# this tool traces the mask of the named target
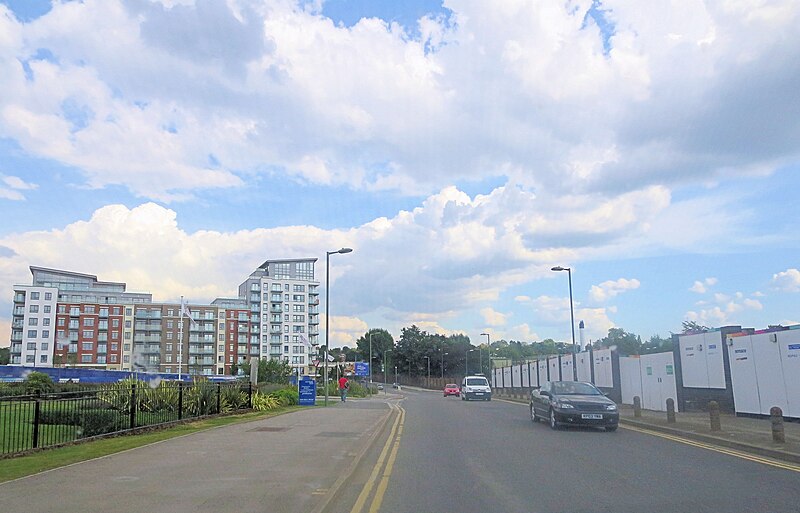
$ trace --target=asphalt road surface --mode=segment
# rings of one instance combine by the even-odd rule
[[[772,465],[710,449],[702,448],[621,427],[617,432],[579,428],[553,431],[545,423],[531,423],[526,406],[498,400],[470,402],[425,391],[405,391],[407,396],[400,404],[405,413],[398,421],[380,456],[376,452],[359,476],[354,476],[350,493],[344,496],[351,504],[360,488],[363,501],[350,509],[351,513],[366,511],[390,513],[414,513],[561,512],[567,513],[715,512],[800,512],[800,466],[779,462]],[[341,502],[333,507],[346,512]],[[369,485],[370,474],[375,482]]]

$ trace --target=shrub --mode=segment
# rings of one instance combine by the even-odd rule
[[[286,388],[273,392],[271,395],[277,399],[282,406],[298,405],[299,399],[299,394],[296,388],[292,387],[293,388]]]
[[[81,425],[81,419],[82,413],[78,410],[71,410],[43,409],[40,413],[39,421],[41,424],[60,425]]]
[[[50,376],[44,373],[35,371],[30,373],[29,373],[24,382],[26,393],[31,394],[44,394],[53,391],[54,387],[54,383]]]
[[[242,409],[247,407],[248,398],[248,394],[237,386],[226,386],[222,388],[221,397],[221,403],[224,402],[228,409],[224,411]]]
[[[127,423],[127,419],[114,410],[87,410],[82,413],[81,423],[82,431],[81,436],[87,437],[119,431],[129,427]]]
[[[270,395],[263,394],[257,391],[253,393],[252,401],[253,403],[253,409],[257,411],[268,411],[276,408],[280,405],[278,399]]]

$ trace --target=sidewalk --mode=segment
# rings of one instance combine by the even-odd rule
[[[340,403],[327,408],[312,408],[266,419],[232,425],[173,439],[0,484],[0,511],[97,512],[139,513],[143,511],[168,511],[178,513],[216,513],[220,511],[255,512],[269,511],[275,513],[320,510],[372,445],[392,411],[386,400],[372,399],[354,400]]]
[[[772,458],[796,463],[800,463],[800,422],[784,422],[785,443],[781,444],[772,441],[771,422],[768,418],[741,417],[731,414],[720,413],[721,431],[711,432],[708,412],[676,412],[676,423],[669,425],[665,412],[642,410],[642,416],[636,419],[632,405],[619,405],[621,424],[661,432]],[[517,395],[513,396],[497,394],[496,398],[527,404],[526,400]]]

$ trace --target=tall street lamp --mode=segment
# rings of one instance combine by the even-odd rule
[[[570,303],[570,312],[573,350],[572,351],[573,381],[577,381],[576,351],[575,329],[574,324],[574,315],[573,298],[571,278],[571,268],[559,266],[551,267],[551,270],[557,272],[564,271],[568,272]]]
[[[468,368],[468,354],[475,351],[475,349],[471,349],[467,351],[466,350],[465,361],[465,374],[468,375],[469,375]]]
[[[491,349],[490,338],[490,334],[488,333],[481,333],[481,336],[486,336],[487,338],[487,348]],[[483,354],[479,353],[481,368],[481,373],[483,373],[482,360],[482,355]]]
[[[370,328],[369,333],[369,379],[370,387],[370,389],[373,381],[372,374],[373,357],[372,359],[372,331]]]
[[[329,394],[328,391],[328,370],[329,338],[330,317],[329,314],[329,289],[330,291],[329,278],[330,274],[329,270],[330,266],[329,263],[331,254],[343,254],[352,252],[354,250],[345,247],[335,251],[326,251],[326,318],[325,341],[325,356],[324,360],[325,364],[324,370],[325,406],[327,406]]]

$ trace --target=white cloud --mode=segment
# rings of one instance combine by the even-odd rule
[[[34,190],[38,188],[38,184],[29,183],[18,177],[14,176],[0,174],[0,180],[4,185],[0,185],[0,198],[16,201],[21,201],[25,199],[24,195],[21,191]]]
[[[486,325],[495,327],[498,326],[502,326],[506,325],[508,320],[509,314],[504,314],[495,310],[490,307],[485,307],[480,310],[480,314],[481,314]]]
[[[332,321],[330,328],[330,347],[338,347],[347,346],[353,348],[356,346],[356,341],[368,331],[369,327],[365,321],[355,316],[337,316],[331,315]],[[325,314],[321,315],[320,334],[325,332]]]
[[[718,280],[714,277],[705,278],[703,281],[695,281],[692,287],[689,288],[690,291],[702,294],[708,291],[708,287],[716,284]]]
[[[762,311],[764,307],[760,301],[751,297],[746,297],[742,294],[736,293],[733,298],[727,294],[715,293],[712,301],[705,301],[697,302],[696,305],[701,307],[700,310],[687,312],[685,318],[710,327],[718,327],[731,324],[740,324],[742,316],[744,316],[746,311]]]
[[[528,296],[524,295],[519,295],[514,297],[514,301],[515,301],[523,303],[530,302],[531,300],[532,299]]]
[[[790,268],[786,270],[773,275],[772,282],[772,286],[777,289],[786,292],[796,292],[800,291],[800,270],[794,268]]]
[[[629,279],[621,278],[615,281],[606,281],[598,285],[594,285],[590,288],[589,295],[590,299],[599,303],[604,302],[626,291],[639,288],[640,284],[639,280],[635,279]]]
[[[800,5],[791,0],[765,6],[742,3],[691,3],[678,10],[626,0],[606,0],[604,13],[615,28],[605,52],[600,28],[585,15],[592,4],[509,3],[489,9],[481,2],[448,2],[452,17],[420,20],[421,39],[414,39],[402,26],[372,18],[348,27],[336,25],[308,3],[285,0],[126,2],[119,0],[87,0],[83,2],[56,2],[49,13],[25,25],[7,14],[0,15],[0,69],[4,93],[0,101],[0,136],[12,139],[28,153],[78,168],[91,188],[121,184],[140,196],[169,200],[188,198],[195,189],[244,186],[252,174],[267,171],[318,184],[429,193],[460,179],[502,175],[554,199],[569,192],[610,197],[656,184],[713,183],[734,174],[763,174],[796,157],[795,142],[800,136],[800,115],[791,82],[800,65],[797,25]]]

